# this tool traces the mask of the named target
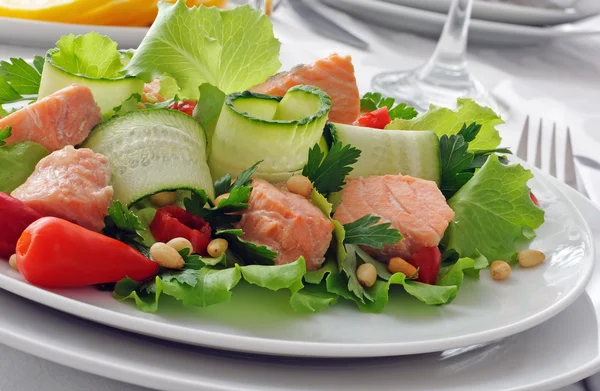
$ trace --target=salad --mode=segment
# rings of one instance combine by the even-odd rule
[[[344,299],[355,303],[362,312],[382,312],[390,296],[407,294],[429,306],[452,303],[465,277],[477,279],[482,270],[488,269],[495,281],[509,278],[511,266],[532,267],[544,262],[544,253],[527,247],[545,218],[527,184],[533,174],[519,165],[510,163],[496,127],[503,122],[495,112],[468,99],[458,99],[456,109],[432,106],[424,113],[376,93],[359,94],[351,57],[337,54],[280,73],[279,45],[267,16],[247,6],[226,10],[203,6],[191,8],[181,1],[159,3],[159,15],[137,51],[121,51],[109,37],[94,33],[64,36],[43,56],[35,57],[31,64],[19,57],[0,62],[0,221],[5,230],[0,238],[0,254],[30,283],[44,288],[92,286],[111,291],[115,299],[134,302],[141,311],[156,312],[162,296],[173,296],[185,306],[209,306],[228,301],[241,281],[274,291],[289,290],[290,306],[298,312],[318,312]]]

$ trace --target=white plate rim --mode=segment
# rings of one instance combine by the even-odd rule
[[[500,2],[475,1],[472,10],[474,20],[478,19],[488,21],[492,21],[522,25],[556,24],[574,22],[594,15],[600,13],[600,8],[585,12],[578,10],[576,6],[564,9],[556,8],[540,8],[531,6]],[[447,13],[451,2],[450,0],[441,0],[437,1],[431,1],[425,5],[416,6],[416,8],[423,10],[440,13]],[[413,3],[419,4],[419,1],[409,0],[382,0],[385,2],[398,5],[413,7]],[[500,12],[506,13],[503,18],[491,19],[488,15]],[[523,22],[516,22],[517,18]],[[530,24],[525,23],[527,19]],[[509,23],[509,19],[514,20]]]
[[[548,175],[514,157],[515,161],[523,164],[534,172],[536,177],[541,177],[564,202],[568,203],[584,226],[582,227],[588,238],[589,253],[583,269],[575,287],[551,306],[520,321],[506,326],[462,336],[449,338],[442,340],[409,342],[358,344],[330,343],[294,341],[224,334],[198,329],[190,329],[175,325],[155,322],[145,318],[113,311],[86,303],[45,290],[0,273],[0,288],[52,308],[86,319],[127,331],[188,344],[226,350],[257,354],[302,357],[379,357],[427,353],[483,343],[516,334],[538,325],[556,315],[573,303],[585,290],[594,270],[596,250],[589,225],[581,213],[573,203],[551,179]]]
[[[158,389],[165,380],[158,372],[138,370],[133,372],[131,368],[114,365],[109,361],[101,360],[92,355],[77,354],[65,347],[61,348],[58,343],[53,345],[41,343],[34,339],[22,337],[20,334],[10,333],[0,327],[0,342],[15,349],[76,369],[128,383],[132,383]],[[600,368],[600,353],[595,358],[579,368],[560,375],[520,387],[510,389],[513,391],[532,391],[536,390],[543,391],[566,386],[596,373]],[[198,379],[192,384],[177,377],[169,378],[171,385],[168,389],[194,389],[200,391],[239,391],[239,389],[228,387],[217,387],[213,384],[202,382]],[[562,189],[569,194],[569,201],[571,197],[578,198],[581,203],[599,212],[600,207],[593,205],[590,201],[574,190],[569,188],[565,185],[561,184]],[[140,380],[132,379],[132,372]]]

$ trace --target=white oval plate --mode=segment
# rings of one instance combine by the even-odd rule
[[[515,268],[509,280],[502,283],[493,282],[486,272],[481,273],[481,281],[466,279],[455,301],[450,305],[439,307],[426,306],[401,292],[393,295],[383,314],[364,314],[346,301],[315,315],[296,314],[288,307],[288,293],[267,291],[244,284],[235,288],[230,302],[201,309],[185,308],[175,301],[163,300],[157,314],[141,313],[130,303],[117,302],[108,292],[100,292],[91,288],[79,289],[44,290],[27,283],[4,262],[0,262],[0,287],[37,302],[74,315],[119,328],[157,337],[192,344],[237,351],[292,356],[337,357],[357,357],[403,355],[431,352],[488,342],[514,334],[540,324],[563,310],[581,295],[591,275],[594,264],[593,241],[587,224],[575,206],[553,185],[538,172],[531,185],[546,213],[546,219],[531,247],[545,251],[548,260],[542,265],[532,269]]]
[[[324,4],[349,14],[374,26],[386,27],[391,29],[416,33],[438,39],[442,31],[447,15],[440,13],[390,3],[378,0],[319,0]],[[473,19],[469,26],[469,43],[476,43],[482,45],[500,45],[517,46],[546,44],[557,39],[573,39],[592,34],[598,34],[598,30],[592,26],[585,27],[574,24],[570,24],[548,27],[518,25],[477,19]]]
[[[155,389],[178,391],[186,390],[205,391],[306,391],[357,391],[375,388],[380,391],[395,391],[399,389],[415,391],[547,391],[571,384],[600,370],[599,324],[600,312],[600,270],[596,269],[585,294],[564,311],[543,324],[519,334],[484,346],[473,346],[424,355],[360,359],[301,359],[233,354],[149,338],[106,327],[73,317],[4,292],[0,291],[0,342],[42,358],[98,375]],[[596,238],[600,238],[600,211],[581,195],[565,187],[592,227]],[[124,390],[122,385],[108,385],[101,379],[71,373],[73,384],[89,384],[88,388]],[[48,386],[65,384],[54,372],[38,374],[39,383],[47,380]],[[41,363],[28,359],[29,366],[20,370],[38,370]]]
[[[486,1],[476,0],[473,6],[472,13],[473,19],[479,19],[498,22],[532,26],[553,25],[572,22],[591,16],[600,12],[600,4],[593,0],[577,1],[572,8],[561,9],[557,8],[546,8],[499,2]],[[452,0],[382,0],[387,2],[445,14],[447,14]]]

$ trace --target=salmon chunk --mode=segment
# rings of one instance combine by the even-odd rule
[[[295,67],[289,71],[276,74],[260,85],[253,87],[251,91],[270,95],[283,96],[292,87],[298,85],[311,85],[319,88],[329,95],[332,101],[332,107],[329,114],[329,121],[345,124],[352,124],[360,114],[360,98],[351,57],[333,54],[328,57],[317,61],[312,65],[302,65]]]
[[[335,213],[333,218],[344,224],[352,222],[368,214],[381,217],[380,223],[388,222],[402,233],[404,239],[394,245],[389,245],[380,250],[369,248],[364,249],[378,259],[386,261],[393,257],[401,257],[408,260],[423,248],[437,246],[442,238],[448,225],[454,218],[454,212],[447,204],[445,198],[437,186],[435,182],[402,175],[386,175],[352,179],[348,179],[342,193],[342,200]]]
[[[8,126],[12,127],[12,136],[5,140],[8,145],[24,141],[32,141],[42,145],[52,152],[68,145],[77,145],[85,140],[93,127],[101,122],[101,112],[93,97],[91,90],[86,86],[74,84],[52,94],[5,117],[0,119],[0,130]]]
[[[33,173],[24,184],[10,194],[44,216],[53,216],[67,220],[94,231],[101,231],[104,227],[104,218],[108,213],[108,209],[111,203],[114,189],[108,185],[111,175],[108,158],[87,148],[77,149],[71,146],[67,146],[62,149],[52,153],[38,162]]]
[[[332,239],[333,224],[320,210],[307,199],[299,195],[283,190],[283,186],[277,187],[261,179],[254,179],[252,183],[253,188],[249,202],[249,206],[244,212],[238,227],[244,230],[242,239],[259,245],[263,245],[278,253],[274,263],[278,265],[286,264],[296,261],[301,255],[306,259],[307,270],[317,270],[324,261],[324,257]]]

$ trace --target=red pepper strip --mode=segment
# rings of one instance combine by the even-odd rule
[[[15,253],[17,242],[22,233],[29,225],[43,216],[36,211],[26,205],[21,201],[12,197],[5,193],[0,193],[0,227],[2,227],[2,231],[0,235],[0,258],[8,258]]]
[[[411,264],[416,268],[418,268],[418,274],[417,281],[427,284],[435,285],[439,272],[441,263],[441,253],[438,247],[425,247],[414,255],[409,262]]]
[[[56,217],[43,217],[30,225],[19,238],[16,251],[18,268],[27,281],[35,285],[47,287],[78,287],[104,283],[116,282],[126,277],[139,281],[144,280],[158,273],[159,265],[124,243]]]
[[[533,202],[536,206],[539,206],[539,203],[537,199],[533,193],[531,191],[530,193],[530,197]]]
[[[187,239],[191,242],[194,252],[203,255],[207,255],[207,247],[211,239],[211,227],[205,220],[179,207],[173,205],[169,205],[158,209],[153,220],[150,225],[150,230],[155,240],[162,242],[167,242],[172,239],[178,237],[182,237]]]
[[[384,106],[371,112],[366,113],[360,116],[353,124],[359,126],[380,129],[384,129],[386,125],[390,123],[391,119],[389,115],[388,108]]]
[[[180,111],[191,116],[193,115],[193,112],[197,104],[197,101],[193,100],[184,100],[182,101],[176,101],[169,105],[168,109]]]

